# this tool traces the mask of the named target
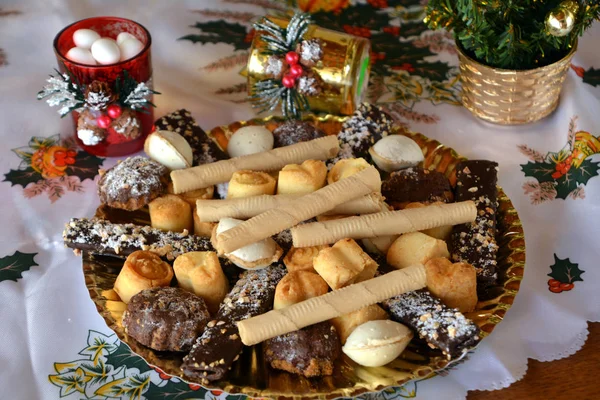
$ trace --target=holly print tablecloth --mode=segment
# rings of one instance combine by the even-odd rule
[[[0,6],[0,165],[2,197],[0,240],[0,382],[3,398],[26,399],[128,399],[132,398],[177,399],[239,397],[184,382],[148,365],[122,344],[97,313],[85,287],[80,260],[62,246],[62,225],[71,217],[90,217],[99,203],[95,189],[98,167],[109,168],[117,160],[86,155],[73,142],[71,124],[34,97],[56,65],[51,41],[61,28],[78,19],[99,15],[118,15],[138,21],[151,30],[155,86],[163,95],[156,97],[156,117],[180,108],[188,108],[204,129],[255,116],[246,98],[246,80],[241,74],[253,36],[252,22],[265,14],[285,14],[291,6],[310,13],[318,25],[370,38],[372,44],[369,100],[385,106],[399,123],[440,141],[468,157],[490,159],[500,163],[500,182],[518,210],[524,227],[527,247],[527,267],[521,289],[511,310],[490,336],[459,365],[434,378],[385,391],[370,397],[463,399],[470,389],[499,389],[524,376],[528,358],[549,361],[565,357],[580,349],[587,336],[587,322],[600,320],[599,274],[595,264],[600,254],[597,246],[600,194],[599,163],[600,54],[597,50],[600,26],[594,28],[581,39],[564,87],[559,109],[544,121],[524,126],[502,127],[481,122],[460,106],[457,57],[451,34],[429,31],[422,22],[425,1],[415,0],[305,0],[291,3],[271,0],[234,0],[190,2],[99,1],[57,2],[5,1]]]

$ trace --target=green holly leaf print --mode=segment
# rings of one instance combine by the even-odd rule
[[[11,186],[20,185],[24,188],[31,183],[35,183],[43,179],[41,174],[30,167],[23,168],[25,169],[11,170],[3,176],[5,177],[4,181],[11,183]]]
[[[401,25],[400,31],[400,35],[403,37],[415,36],[419,36],[424,32],[428,30],[428,26],[421,21],[415,22],[406,22]]]
[[[578,281],[583,281],[581,276],[585,271],[579,269],[577,264],[571,262],[569,258],[563,259],[558,258],[556,254],[554,254],[555,261],[554,265],[550,266],[552,272],[547,275],[562,283],[572,283]]]
[[[150,374],[137,374],[132,376],[127,376],[123,378],[114,380],[102,386],[95,391],[94,394],[100,396],[105,396],[110,398],[137,399],[141,399],[144,394],[150,385]]]
[[[577,181],[574,179],[573,168],[567,172],[567,173],[556,180],[556,184],[555,188],[557,193],[556,198],[563,199],[567,199],[570,193],[576,189],[577,189],[578,185]]]
[[[60,397],[70,396],[69,395],[75,392],[84,393],[87,382],[91,379],[86,376],[84,370],[81,368],[79,368],[74,371],[70,371],[59,375],[52,375],[48,377],[51,383],[59,387],[60,387]]]
[[[207,398],[207,390],[197,384],[189,384],[177,379],[171,379],[163,386],[159,387],[155,385],[151,385],[145,394],[147,398],[151,399],[172,400],[203,399]]]
[[[129,369],[130,368],[136,368],[142,373],[149,371],[151,368],[142,357],[139,356],[132,352],[130,348],[124,342],[119,342],[118,348],[113,352],[106,356],[106,364],[110,364],[116,368],[120,366],[125,366]]]
[[[586,185],[588,183],[589,179],[598,175],[599,166],[600,162],[594,162],[589,159],[585,159],[578,168],[572,167],[569,171],[575,181],[576,181],[580,184]]]
[[[0,282],[7,280],[11,280],[15,282],[22,277],[22,273],[29,270],[33,266],[39,266],[34,260],[34,258],[38,253],[23,253],[16,251],[13,255],[0,258]]]
[[[445,81],[449,75],[451,68],[448,64],[440,61],[433,62],[419,62],[413,66],[415,74],[432,81]]]
[[[596,69],[592,67],[584,72],[583,77],[583,82],[591,85],[596,87],[596,86],[600,85],[600,69]]]
[[[529,162],[526,164],[521,164],[521,168],[524,173],[526,177],[532,177],[538,180],[539,183],[548,182],[554,182],[555,180],[552,176],[556,168],[554,163],[546,162]]]
[[[357,34],[360,36],[368,36],[369,33],[360,31],[368,30],[379,31],[381,27],[390,25],[390,16],[385,12],[381,12],[367,4],[356,4],[350,7],[344,8],[339,14],[323,11],[321,11],[311,14],[311,16],[316,25],[326,28],[344,32]]]
[[[230,23],[222,20],[203,23],[198,22],[190,27],[198,29],[202,32],[198,34],[190,34],[177,39],[180,40],[187,40],[193,43],[200,43],[204,44],[209,43],[226,43],[234,46],[235,50],[244,50],[248,48],[250,43],[245,40],[248,32],[246,27],[238,23]]]
[[[75,163],[68,165],[66,170],[66,174],[70,176],[76,176],[80,178],[80,181],[84,181],[86,179],[94,180],[95,177],[98,173],[98,169],[102,164],[104,160],[96,156],[86,153],[80,150],[75,157]]]

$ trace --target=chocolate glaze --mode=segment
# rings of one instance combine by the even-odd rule
[[[453,201],[452,190],[449,180],[441,172],[424,169],[421,167],[413,167],[393,172],[392,172],[388,178],[382,182],[382,193],[388,203],[433,202],[439,201],[447,203]]]
[[[464,201],[471,200],[475,202],[477,209],[477,217],[473,223],[455,225],[450,240],[450,251],[452,255],[452,260],[456,262],[465,262],[474,266],[477,270],[478,296],[485,298],[487,289],[496,283],[497,279],[496,267],[497,263],[496,259],[498,248],[496,242],[497,182],[497,163],[485,160],[472,160],[459,163],[456,168],[457,183],[455,189],[455,196],[457,201]]]
[[[340,340],[337,333],[331,322],[325,321],[296,331],[267,340],[263,345],[265,360],[274,368],[309,377],[333,375],[334,361],[339,357],[341,350]]]
[[[282,124],[273,131],[274,141],[274,147],[282,147],[291,145],[302,142],[305,142],[326,136],[324,132],[321,131],[308,122],[302,121],[290,120]]]
[[[222,378],[238,358],[243,348],[236,322],[242,320],[265,313],[272,308],[275,290],[277,284],[285,274],[285,267],[281,264],[276,264],[263,269],[245,271],[240,277],[231,291],[224,300],[214,320],[209,322],[206,329],[201,336],[197,339],[188,355],[184,357],[181,369],[185,375],[201,379],[207,383]]]
[[[188,142],[192,148],[193,158],[193,165],[201,165],[229,158],[227,154],[222,150],[218,146],[195,121],[190,112],[184,109],[180,109],[158,119],[154,124],[157,130],[167,130],[181,134]]]
[[[389,313],[393,320],[401,323],[412,329],[420,338],[425,340],[431,347],[440,349],[449,359],[459,357],[480,340],[480,331],[477,325],[466,317],[456,309],[449,308],[438,299],[432,296],[429,291],[423,289],[416,291],[410,292],[382,301],[381,306]]]
[[[182,289],[173,287],[156,287],[144,290],[132,297],[123,316],[123,325],[127,334],[142,344],[155,350],[162,351],[187,351],[191,348],[194,341],[203,330],[210,318],[207,308],[203,299]]]
[[[172,260],[181,254],[192,251],[215,251],[209,239],[185,233],[167,232],[147,226],[135,225],[130,223],[126,224],[114,224],[108,221],[99,219],[74,218],[66,225],[63,235],[64,245],[75,250],[87,251],[93,254],[113,255],[125,258],[134,251],[141,250],[148,250]]]

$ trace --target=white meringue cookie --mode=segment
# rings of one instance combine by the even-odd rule
[[[120,46],[122,42],[128,39],[137,39],[135,36],[127,32],[122,32],[120,33],[119,33],[116,39],[117,45],[119,45]]]
[[[148,157],[172,170],[187,168],[192,167],[193,156],[191,147],[184,137],[175,132],[169,131],[156,131],[148,135],[144,144],[144,150]]]
[[[128,38],[122,41],[118,44],[120,51],[120,61],[124,61],[130,59],[134,57],[140,53],[144,47],[143,43],[134,37],[132,38]]]
[[[113,39],[107,38],[102,38],[97,40],[92,44],[91,49],[91,53],[95,59],[99,64],[106,65],[115,63],[119,62],[120,58],[120,50],[116,43]]]
[[[281,256],[281,249],[273,239],[269,237],[260,241],[243,247],[230,253],[224,254],[240,268],[248,269],[265,268]],[[244,221],[232,218],[225,218],[220,220],[215,232],[217,236],[222,233],[238,225]]]
[[[370,367],[378,367],[389,363],[396,359],[404,350],[414,335],[411,330],[402,324],[388,320],[376,320],[367,322],[359,326],[351,333],[342,349],[345,354],[360,365]]]
[[[247,126],[239,129],[230,137],[227,148],[227,151],[230,157],[236,157],[263,152],[273,149],[274,143],[274,138],[271,132],[263,126]]]
[[[404,168],[415,166],[424,160],[424,156],[422,151],[418,144],[413,140],[403,135],[388,135],[377,142],[369,150],[371,157],[380,169],[387,172],[392,172]]]

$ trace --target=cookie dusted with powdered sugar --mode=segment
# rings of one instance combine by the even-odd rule
[[[106,204],[110,207],[133,211],[141,208],[165,192],[167,188],[169,170],[161,164],[141,156],[134,156],[120,162],[110,169],[106,171],[100,171],[101,177],[98,183],[98,193],[102,204]]]

